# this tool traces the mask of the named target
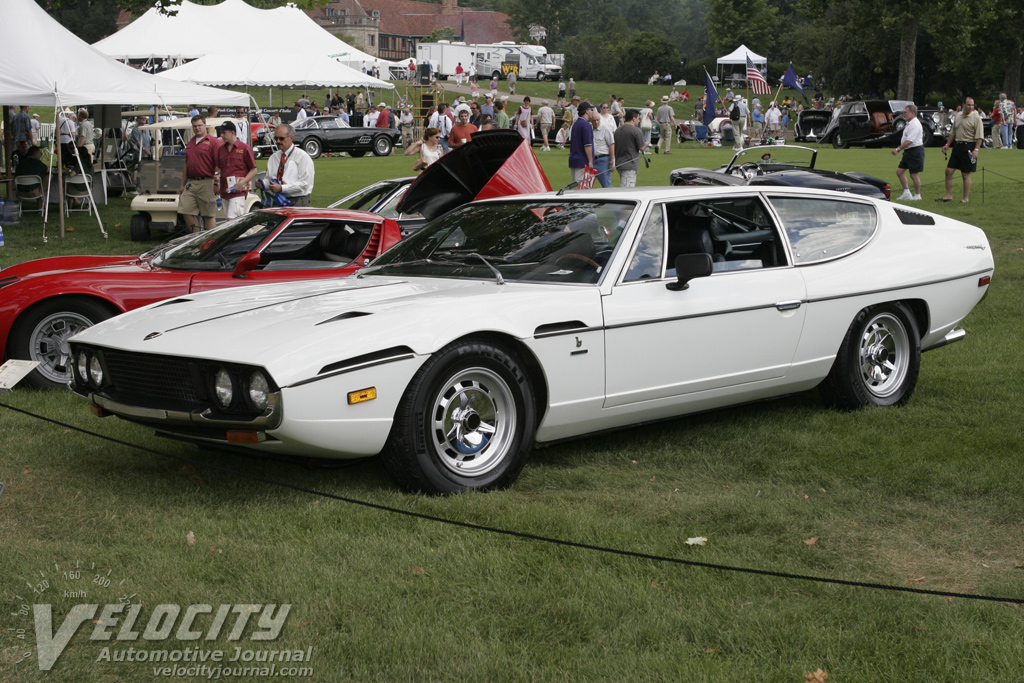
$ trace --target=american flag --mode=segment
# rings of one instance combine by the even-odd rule
[[[770,95],[771,89],[762,73],[756,68],[748,54],[746,58],[747,75],[748,83],[755,94],[762,95]]]

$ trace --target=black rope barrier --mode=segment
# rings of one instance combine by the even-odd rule
[[[105,435],[0,402],[0,407],[80,433],[133,449],[176,460],[192,465],[275,486],[371,509],[452,526],[522,539],[614,555],[700,568],[819,583],[898,592],[1016,604],[1024,604],[1024,598],[1003,597],[910,587],[823,577],[712,563],[601,546],[446,518],[356,499],[289,483],[162,451]]]

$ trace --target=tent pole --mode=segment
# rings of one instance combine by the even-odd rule
[[[0,167],[6,168],[8,175],[13,177],[15,169],[6,167],[11,158],[11,154],[7,151],[11,149],[11,143],[13,139],[13,135],[10,124],[10,108],[7,104],[2,107],[2,123],[4,134],[2,141],[3,157]],[[11,196],[11,185],[7,183],[7,199],[10,200]]]
[[[65,236],[64,203],[63,172],[62,151],[60,142],[60,138],[62,126],[60,112],[61,114],[61,105],[58,97],[55,115],[55,131],[54,138],[57,151],[57,156],[58,162],[57,166],[58,182],[58,187],[60,235],[63,240]]]

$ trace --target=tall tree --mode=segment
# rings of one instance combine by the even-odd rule
[[[768,4],[767,0],[709,0],[706,21],[711,46],[717,53],[730,52],[742,43],[752,50],[764,53],[769,52],[774,45],[778,29],[777,22],[778,9]]]
[[[116,31],[116,21],[119,10],[118,0],[66,0],[58,5],[44,0],[37,0],[38,4],[63,26],[87,43],[93,43]]]

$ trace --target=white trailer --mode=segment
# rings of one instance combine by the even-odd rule
[[[417,48],[417,63],[422,64],[429,61],[433,67],[433,71],[436,79],[455,78],[456,68],[460,62],[467,77],[471,66],[475,59],[476,47],[461,42],[439,41],[434,43],[418,43]]]
[[[518,78],[542,80],[560,78],[562,69],[548,57],[546,48],[537,45],[517,44],[511,41],[504,41],[499,43],[473,45],[476,51],[476,60],[477,74],[482,78],[492,77],[506,78],[509,72],[516,71]]]

